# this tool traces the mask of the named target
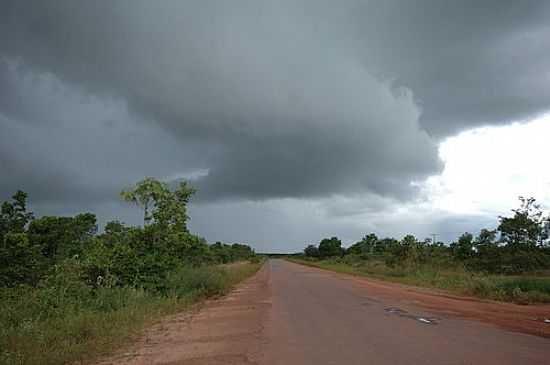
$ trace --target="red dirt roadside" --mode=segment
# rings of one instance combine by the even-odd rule
[[[129,348],[123,349],[113,356],[103,361],[97,365],[148,365],[152,364],[175,365],[200,365],[237,364],[244,365],[257,363],[261,344],[261,334],[270,304],[269,299],[270,295],[268,283],[269,275],[268,269],[265,265],[259,272],[239,285],[227,295],[221,298],[208,301],[191,312],[184,312],[167,318],[147,331],[138,341]]]

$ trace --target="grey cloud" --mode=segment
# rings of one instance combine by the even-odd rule
[[[362,23],[360,43],[364,46],[363,58],[372,69],[395,80],[397,85],[405,85],[413,90],[416,100],[422,107],[421,125],[433,135],[445,136],[480,125],[499,124],[530,118],[547,111],[550,107],[550,87],[547,79],[550,66],[550,4],[543,1],[475,1],[445,2],[434,0],[420,1],[383,1],[375,8],[365,4],[357,12],[357,21],[365,17],[370,20]]]
[[[199,182],[200,199],[294,197],[368,191],[405,198],[414,193],[409,181],[423,178],[440,170],[436,144],[418,125],[419,111],[410,93],[372,77],[359,58],[345,22],[352,9],[345,7],[340,10],[324,2],[317,11],[313,3],[284,2],[279,4],[207,2],[85,2],[55,2],[8,2],[0,32],[3,36],[0,52],[34,72],[53,74],[62,81],[95,95],[126,100],[131,111],[145,120],[153,120],[185,144],[195,144],[210,173]]]
[[[42,204],[88,207],[92,205],[118,200],[118,192],[144,176],[168,176],[175,173],[188,174],[200,167],[201,157],[194,153],[194,145],[183,146],[165,131],[144,122],[136,122],[134,117],[129,115],[123,102],[113,99],[99,99],[81,92],[76,88],[65,85],[54,77],[40,77],[7,63],[0,63],[0,74],[11,83],[1,85],[0,90],[9,89],[17,98],[16,108],[0,110],[0,200],[5,199],[19,189],[29,192],[31,203]]]

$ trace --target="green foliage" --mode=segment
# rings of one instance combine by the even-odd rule
[[[457,243],[450,244],[453,251],[454,256],[460,260],[464,260],[468,259],[472,257],[474,253],[474,238],[472,234],[466,232],[460,236]]]
[[[2,204],[0,210],[0,239],[9,232],[12,233],[23,233],[27,225],[33,218],[33,213],[26,210],[26,204],[27,194],[19,190],[12,197],[12,202],[7,201]]]
[[[195,190],[185,182],[180,183],[176,190],[171,191],[166,183],[161,182],[153,178],[148,177],[137,183],[133,189],[121,192],[121,197],[126,201],[135,203],[144,210],[144,225],[155,223],[164,229],[175,227],[176,230],[180,230],[187,231],[186,223],[188,219],[186,206]]]
[[[354,275],[368,276],[409,285],[442,289],[458,294],[469,295],[496,300],[515,302],[523,304],[536,303],[550,303],[550,277],[494,275],[472,272],[463,268],[465,267],[448,265],[440,267],[435,266],[430,263],[419,265],[414,268],[405,268],[401,266],[390,267],[378,259],[371,259],[367,260],[356,255],[347,255],[342,258],[331,258],[323,260],[305,260],[297,258],[288,258],[288,260],[303,264]]]
[[[230,245],[219,242],[211,246],[201,237],[191,234],[187,228],[187,205],[194,190],[184,182],[171,191],[167,184],[148,178],[136,184],[134,189],[121,194],[124,199],[135,203],[144,209],[144,227],[129,227],[118,221],[107,222],[103,233],[98,234],[95,214],[85,213],[70,217],[45,216],[34,219],[33,214],[26,211],[26,194],[22,192],[15,194],[11,202],[2,203],[0,219],[0,363],[17,364],[23,363],[50,364],[74,362],[97,346],[101,348],[110,348],[113,339],[126,336],[130,330],[144,324],[152,315],[150,311],[172,309],[199,298],[223,293],[238,280],[258,269],[261,261],[249,246],[237,243]],[[215,265],[245,260],[258,262],[221,268]]]
[[[372,254],[376,252],[380,252],[383,248],[383,244],[373,232],[363,237],[362,240],[356,243],[348,248],[347,253],[352,254]]]
[[[305,257],[316,258],[320,257],[319,249],[314,245],[308,245],[304,250]]]
[[[543,245],[547,243],[548,237],[548,232],[546,229],[549,218],[544,217],[539,205],[536,204],[534,198],[528,198],[520,197],[520,208],[512,210],[515,214],[511,217],[500,217],[500,223],[497,230],[501,233],[501,241],[515,250],[525,249]]]
[[[45,261],[39,246],[31,244],[26,234],[22,233],[8,233],[3,236],[3,241],[0,247],[0,286],[7,286],[11,287],[20,284],[36,284],[45,267]]]
[[[173,272],[168,277],[166,295],[161,295],[147,290],[125,287],[92,287],[85,284],[79,279],[83,272],[82,267],[73,267],[79,263],[73,262],[56,268],[46,280],[37,287],[21,286],[14,288],[0,288],[0,364],[46,364],[79,363],[119,346],[143,326],[151,323],[160,316],[180,310],[199,299],[209,296],[223,294],[234,284],[255,272],[261,264],[248,264],[227,268],[209,266],[196,268],[184,267]]]
[[[318,249],[320,258],[322,258],[338,256],[342,256],[344,252],[341,246],[342,244],[340,240],[336,236],[331,238],[326,238],[322,240],[319,244],[319,248]]]
[[[545,216],[533,198],[527,199],[520,196],[520,208],[512,210],[512,217],[499,217],[500,224],[496,230],[482,229],[476,238],[468,232],[461,235],[457,242],[447,245],[429,240],[420,241],[411,235],[407,235],[400,241],[390,238],[379,239],[375,234],[367,234],[358,242],[350,246],[345,252],[344,261],[359,265],[357,260],[369,261],[374,260],[382,261],[396,273],[405,273],[417,270],[425,264],[434,268],[451,267],[464,267],[473,272],[511,275],[550,269],[550,248],[549,244],[550,216]],[[312,245],[307,246],[304,252],[305,257],[312,259],[338,257],[343,253],[337,238],[323,240],[318,248]],[[501,239],[496,239],[499,232]]]
[[[52,263],[60,260],[64,258],[80,254],[86,249],[86,246],[97,231],[96,216],[90,213],[86,213],[71,217],[62,217],[46,216],[33,220],[30,224],[27,232],[30,242],[34,245],[41,247],[43,255],[49,259]]]
[[[368,234],[345,251],[345,255],[341,258],[339,241],[335,238],[323,240],[318,248],[312,245],[307,246],[303,256],[308,260],[293,259],[307,264],[353,274],[367,275],[408,284],[441,288],[461,293],[500,300],[514,301],[519,303],[550,302],[550,279],[546,277],[537,277],[538,273],[550,271],[550,248],[549,244],[550,216],[544,214],[532,198],[527,199],[520,197],[520,208],[514,209],[512,217],[499,217],[499,224],[496,230],[482,229],[477,238],[467,232],[461,235],[456,242],[447,245],[429,240],[420,241],[411,235],[407,235],[400,241],[390,238],[379,239],[375,234]]]

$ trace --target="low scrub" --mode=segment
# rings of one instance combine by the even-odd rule
[[[406,268],[401,266],[391,267],[387,265],[382,261],[374,259],[367,260],[358,258],[345,257],[340,258],[320,260],[297,258],[291,258],[290,261],[343,273],[371,277],[411,285],[441,289],[457,294],[470,295],[482,298],[526,304],[535,303],[550,303],[550,277],[546,275],[523,275],[519,276],[495,275],[472,271],[460,266],[441,268],[428,265],[421,265]]]
[[[227,244],[220,242],[210,244],[204,239],[188,231],[187,224],[187,204],[194,190],[183,181],[175,188],[153,178],[145,178],[131,189],[120,193],[123,199],[139,206],[144,212],[143,226],[127,226],[118,221],[108,222],[99,234],[95,214],[85,213],[70,217],[47,216],[37,217],[27,210],[27,194],[19,190],[10,200],[0,204],[0,364],[58,364],[83,362],[119,346],[137,331],[161,316],[184,308],[202,298],[223,294],[234,284],[258,269],[262,262],[251,247],[242,243]]]
[[[260,267],[261,263],[245,263],[229,267],[211,266],[181,268],[169,274],[165,293],[127,287],[98,288],[92,289],[75,281],[58,286],[47,286],[40,288],[33,288],[26,286],[0,289],[0,364],[58,364],[88,361],[119,346],[144,327],[164,315],[184,309],[196,301],[204,298],[223,294],[234,284],[251,275]]]

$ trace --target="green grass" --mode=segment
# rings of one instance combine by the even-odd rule
[[[257,271],[262,263],[246,263],[246,264],[223,267],[184,268],[171,274],[167,281],[167,293],[162,295],[138,289],[124,288],[104,288],[91,291],[82,286],[63,288],[21,288],[0,290],[0,364],[38,364],[42,365],[76,363],[86,363],[121,346],[163,316],[180,311],[205,298],[224,294],[234,285]]]
[[[543,303],[550,303],[550,276],[546,275],[541,276],[529,275],[516,276],[498,275],[489,275],[477,272],[472,272],[460,267],[451,267],[443,265],[439,267],[424,265],[413,268],[390,268],[381,261],[377,260],[356,260],[352,262],[344,262],[340,260],[311,260],[295,258],[288,258],[289,261],[348,274],[370,277],[383,280],[422,287],[442,289],[451,293],[522,304]]]

